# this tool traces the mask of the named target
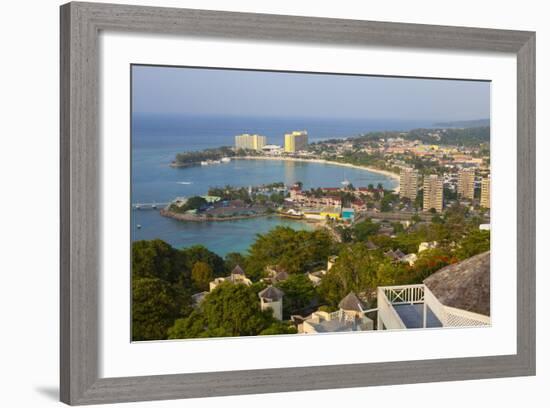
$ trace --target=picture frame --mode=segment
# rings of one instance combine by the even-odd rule
[[[61,6],[60,134],[61,140],[60,182],[61,186],[60,271],[60,401],[73,405],[295,391],[535,375],[535,42],[535,32],[289,16],[74,2]],[[113,378],[99,378],[99,304],[100,235],[98,202],[100,193],[98,164],[101,160],[99,141],[99,34],[101,30],[235,39],[294,42],[351,46],[373,46],[477,51],[515,54],[517,60],[517,353],[513,355],[286,368]]]

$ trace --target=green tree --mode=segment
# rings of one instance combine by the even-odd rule
[[[296,328],[290,324],[285,322],[275,321],[277,322],[272,323],[269,327],[261,331],[258,335],[269,335],[290,334],[296,334],[297,332]]]
[[[375,290],[378,283],[376,255],[362,244],[358,243],[344,247],[340,252],[337,260],[335,264],[325,276],[318,287],[318,291],[324,301],[333,307],[337,305],[343,297],[351,291],[358,293],[365,292],[369,294]]]
[[[444,267],[457,261],[457,259],[450,255],[448,251],[441,248],[436,248],[432,249],[426,250],[418,254],[418,258],[413,267],[410,283],[420,283],[429,276]]]
[[[186,269],[191,271],[196,262],[203,262],[209,265],[212,270],[214,277],[224,276],[228,271],[226,268],[224,260],[220,256],[204,247],[203,245],[196,245],[180,251],[183,257]]]
[[[195,310],[186,318],[177,319],[171,327],[167,331],[168,339],[203,338],[208,337],[207,324],[203,314],[199,311]]]
[[[478,254],[490,250],[490,232],[485,230],[474,230],[458,242],[458,248],[456,252],[458,259],[463,260]]]
[[[168,282],[173,283],[179,280],[181,274],[185,274],[186,270],[184,259],[181,253],[162,240],[158,239],[147,241],[137,241],[132,244],[131,258],[132,276],[136,278],[158,278]]]
[[[370,219],[365,220],[365,221],[358,223],[353,226],[353,233],[356,239],[360,241],[366,241],[373,235],[377,234],[381,226],[377,223],[375,223]]]
[[[180,207],[178,207],[173,205],[169,208],[173,211],[180,212],[184,212],[192,210],[197,210],[204,206],[208,204],[208,202],[202,197],[198,196],[194,196],[187,199],[187,201]]]
[[[240,253],[236,252],[232,252],[225,255],[224,260],[226,270],[231,271],[238,265],[239,265],[244,269],[246,270],[246,258]]]
[[[289,278],[281,282],[276,286],[284,292],[283,303],[283,312],[284,318],[288,319],[292,314],[300,314],[304,308],[311,304],[317,294],[312,283],[306,275],[300,274],[289,275]]]
[[[272,325],[275,321],[271,310],[261,311],[259,298],[253,290],[245,285],[228,283],[229,282],[220,285],[206,296],[199,309],[186,318],[176,321],[169,331],[169,338],[216,337],[239,336],[248,336],[257,335]]]
[[[212,269],[209,264],[201,261],[197,261],[193,266],[191,274],[193,283],[195,288],[199,291],[205,291],[209,288],[209,283],[213,278],[213,273]]]
[[[190,300],[183,292],[178,290],[168,283],[158,278],[136,278],[132,280],[132,338],[134,341],[153,340],[161,340],[167,338],[167,329],[173,324],[176,319],[185,315],[189,310],[183,307],[190,304]]]
[[[266,234],[259,234],[257,239],[251,246],[249,250],[249,255],[247,259],[247,273],[251,279],[255,280],[261,277],[266,266],[271,265],[276,265],[290,273],[303,273],[325,263],[327,258],[331,253],[332,242],[327,232],[323,230],[307,231],[297,231],[291,228],[279,226],[273,229]]]

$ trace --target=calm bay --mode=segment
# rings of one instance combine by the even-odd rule
[[[288,185],[300,180],[306,189],[314,187],[339,187],[345,178],[356,187],[382,183],[386,189],[395,187],[397,181],[387,176],[362,169],[342,167],[333,164],[268,160],[233,160],[229,163],[185,168],[170,168],[169,164],[179,152],[233,145],[235,134],[248,132],[259,133],[268,136],[268,143],[282,144],[283,133],[297,129],[307,129],[310,136],[310,143],[319,140],[355,136],[369,131],[388,130],[406,131],[413,128],[433,126],[430,121],[388,121],[325,119],[299,119],[199,117],[149,116],[134,114],[132,122],[132,203],[165,203],[179,196],[205,195],[209,187],[229,185],[246,187],[281,181]],[[162,217],[157,210],[132,210],[132,241],[159,238],[178,248],[201,244],[222,256],[230,252],[245,252],[258,233],[265,233],[279,224],[298,229],[310,229],[314,227],[304,222],[284,219],[275,216],[250,219],[218,222],[184,222]]]

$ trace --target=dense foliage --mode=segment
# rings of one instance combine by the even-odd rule
[[[186,318],[176,320],[173,326],[169,329],[168,334],[171,339],[185,338],[210,337],[249,336],[263,334],[277,334],[288,332],[288,324],[277,322],[274,318],[270,309],[261,312],[258,296],[253,288],[240,284],[223,283],[207,295],[200,307]]]
[[[192,151],[180,153],[176,154],[175,163],[182,166],[199,164],[201,161],[212,160],[218,160],[224,157],[233,157],[235,154],[232,148],[225,146],[221,146],[223,147],[207,149],[200,151]]]
[[[134,242],[132,249],[132,335],[135,340],[175,338],[241,336],[295,333],[287,320],[281,322],[274,319],[270,310],[261,312],[258,292],[268,286],[264,279],[267,267],[288,272],[289,278],[273,284],[284,292],[283,309],[284,320],[295,314],[305,315],[318,308],[330,311],[336,310],[341,299],[352,290],[375,308],[377,286],[421,283],[427,277],[441,268],[490,249],[490,232],[479,229],[480,219],[467,208],[457,205],[425,222],[416,216],[411,226],[405,227],[399,223],[382,223],[391,226],[392,234],[381,231],[380,224],[368,219],[351,226],[340,228],[347,233],[345,242],[335,243],[326,230],[299,231],[286,227],[278,227],[265,234],[259,235],[247,253],[231,253],[222,258],[200,245],[178,250],[160,240]],[[192,306],[191,295],[208,289],[209,282],[216,277],[225,276],[238,264],[243,268],[252,285],[224,283],[206,295],[200,305]],[[337,255],[334,265],[322,278],[319,286],[315,287],[305,273],[326,269],[327,258]],[[398,249],[406,254],[417,254],[416,262],[410,264],[391,257],[389,251]],[[437,242],[437,247],[418,252],[422,242]]]
[[[312,304],[316,297],[316,291],[311,281],[303,274],[295,274],[290,276],[287,280],[280,282],[277,286],[284,292],[283,315],[285,319],[289,319],[292,314],[301,314],[306,308]]]
[[[136,241],[132,246],[132,339],[137,340],[150,340],[165,339],[167,335],[167,330],[173,323],[175,319],[188,315],[191,311],[192,304],[190,295],[206,289],[211,278],[224,275],[228,272],[223,259],[214,253],[201,246],[196,246],[181,250],[175,249],[162,240]]]
[[[325,264],[327,258],[331,253],[332,241],[327,232],[323,230],[307,231],[297,231],[291,228],[279,226],[273,229],[266,234],[260,234],[250,248],[247,260],[247,274],[254,280],[260,278],[263,274],[266,266],[277,265],[291,274],[296,273],[301,273],[313,269],[317,266]]]

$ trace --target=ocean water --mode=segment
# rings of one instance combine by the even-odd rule
[[[187,168],[170,168],[169,164],[178,152],[202,150],[206,148],[233,145],[235,135],[242,133],[259,133],[267,136],[269,144],[282,144],[284,132],[305,128],[308,132],[310,142],[331,138],[355,136],[366,132],[380,130],[406,130],[419,127],[430,127],[433,123],[426,121],[393,121],[296,118],[287,119],[265,118],[155,116],[134,114],[132,121],[132,203],[165,203],[179,196],[203,195],[207,193],[209,187],[226,185],[245,186],[282,181],[289,185],[300,180],[306,188],[323,186],[336,188],[345,178],[357,186],[381,183],[388,188],[395,187],[395,181],[385,176],[367,171],[326,164],[260,160],[233,160],[229,163],[209,166],[199,166]],[[133,210],[132,215],[132,240],[152,239],[159,238],[178,248],[202,244],[222,256],[229,252],[245,252],[259,233],[264,233],[278,225],[285,225],[297,229],[312,229],[310,225],[300,221],[286,220],[275,217],[207,223],[183,222],[162,217],[156,210]]]

